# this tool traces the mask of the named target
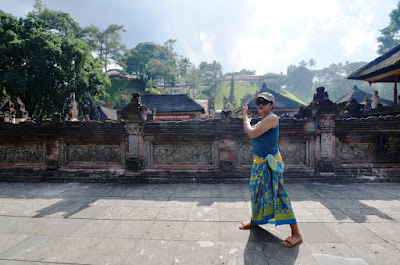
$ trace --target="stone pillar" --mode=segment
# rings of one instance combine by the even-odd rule
[[[59,141],[54,137],[48,137],[46,140],[46,164],[47,170],[51,170],[52,171],[57,170],[57,169],[59,166],[58,160],[59,158]]]
[[[310,106],[311,108],[311,112],[316,121],[318,125],[318,130],[319,134],[316,139],[316,168],[318,172],[335,172],[335,138],[334,134],[335,122],[336,117],[339,111],[338,105],[334,103],[330,100],[327,92],[325,92],[323,87],[319,87],[316,94],[314,94],[314,99]]]
[[[127,154],[126,169],[129,171],[137,172],[141,170],[144,164],[143,151],[143,132],[142,128],[146,121],[147,117],[147,107],[141,104],[139,93],[133,93],[132,95],[131,102],[122,109],[117,111],[118,119],[125,121],[125,127],[127,138]]]
[[[333,115],[318,116],[318,124],[320,132],[320,136],[318,145],[319,147],[317,159],[317,171],[322,172],[334,172],[335,168],[335,135],[334,137],[335,120]]]
[[[222,171],[234,171],[235,167],[236,155],[235,149],[236,145],[235,140],[231,140],[225,139],[227,140],[222,140],[219,142],[220,162],[220,166]]]

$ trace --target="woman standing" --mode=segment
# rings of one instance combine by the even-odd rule
[[[275,106],[275,99],[273,95],[267,92],[263,92],[257,96],[256,101],[257,110],[261,117],[261,121],[251,127],[247,103],[243,108],[243,123],[246,134],[252,139],[253,147],[254,162],[252,168],[250,180],[250,187],[252,211],[252,217],[250,221],[245,221],[240,224],[239,228],[243,230],[259,224],[273,223],[276,225],[290,224],[292,235],[281,244],[286,247],[293,247],[302,242],[302,237],[299,231],[290,201],[286,192],[283,186],[283,176],[284,164],[278,149],[279,129],[279,118],[272,112]]]

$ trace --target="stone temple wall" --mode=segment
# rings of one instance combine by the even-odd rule
[[[65,121],[32,123],[26,122],[16,124],[0,123],[0,181],[81,181],[85,182],[194,181],[248,181],[252,162],[251,141],[243,131],[241,119],[170,122],[147,122],[126,118],[122,122],[79,122]],[[400,181],[400,117],[349,118],[344,120],[328,114],[302,119],[280,119],[280,150],[285,163],[285,180],[290,181]]]

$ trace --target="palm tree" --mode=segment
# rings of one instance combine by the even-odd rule
[[[189,68],[190,70],[192,64],[189,60],[189,58],[183,57],[179,60],[178,65],[179,73],[181,78],[184,79],[189,71]]]
[[[311,68],[312,67],[316,67],[316,60],[314,59],[310,59],[308,62],[309,67]]]
[[[299,64],[299,66],[306,67],[308,66],[308,63],[304,60],[302,60]]]

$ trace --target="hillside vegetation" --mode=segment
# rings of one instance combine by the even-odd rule
[[[251,84],[250,82],[235,82],[235,87],[234,93],[235,97],[235,101],[237,104],[237,106],[241,105],[242,99],[245,95],[249,93],[255,95],[260,90],[259,86],[255,84]],[[219,85],[216,90],[215,101],[215,110],[223,109],[223,100],[224,96],[229,99],[230,91],[230,82],[224,82]],[[291,99],[304,105],[308,105],[310,103],[305,100],[300,98],[292,93],[286,89],[279,89],[275,92],[282,94],[282,95]]]

